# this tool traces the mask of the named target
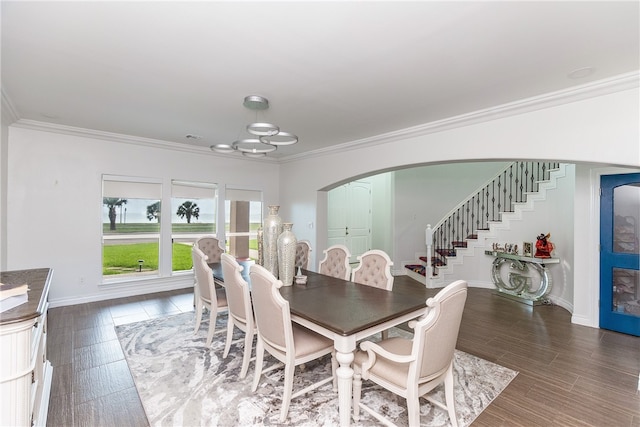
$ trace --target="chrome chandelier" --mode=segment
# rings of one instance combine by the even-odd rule
[[[268,153],[275,151],[278,146],[292,145],[298,142],[298,137],[291,133],[283,131],[275,124],[257,121],[257,112],[261,110],[265,110],[269,108],[269,102],[266,98],[256,95],[245,96],[243,105],[248,109],[256,112],[256,121],[247,125],[245,130],[253,136],[246,138],[239,138],[231,144],[222,143],[216,144],[210,146],[211,150],[220,153],[228,153],[239,152],[248,157],[264,157]]]

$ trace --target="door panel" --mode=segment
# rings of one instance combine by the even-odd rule
[[[352,255],[350,262],[355,263],[358,256],[371,248],[371,183],[356,181],[329,191],[328,196],[328,245],[342,244],[349,248]]]
[[[349,196],[351,206],[347,213],[348,223],[348,238],[350,241],[350,250],[352,255],[351,262],[357,262],[357,257],[371,248],[370,238],[371,218],[371,184],[367,182],[354,182],[349,185]]]
[[[601,187],[602,191],[601,204],[600,314],[600,327],[624,333],[640,336],[640,174],[624,174],[622,175],[606,175],[601,177]]]

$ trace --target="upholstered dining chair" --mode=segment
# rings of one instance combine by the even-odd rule
[[[310,252],[312,251],[310,242],[307,240],[301,240],[297,242],[296,249],[296,253],[295,262],[296,272],[298,267],[302,268],[309,271],[311,258],[310,257]]]
[[[359,264],[352,270],[351,277],[351,282],[384,289],[388,291],[392,291],[393,287],[394,278],[391,273],[391,267],[393,263],[388,255],[384,251],[375,249],[368,251],[357,257]],[[381,333],[383,339],[388,338],[388,331],[386,330]]]
[[[393,283],[394,279],[391,273],[391,267],[393,263],[388,255],[382,250],[373,249],[368,251],[357,257],[359,264],[352,270],[351,277],[352,282],[379,288],[391,291],[393,287]]]
[[[338,278],[345,280],[349,280],[351,275],[351,268],[349,262],[351,255],[350,250],[345,246],[340,244],[331,246],[323,251],[325,257],[319,262],[318,273]]]
[[[286,420],[291,400],[317,388],[333,380],[333,386],[336,391],[337,387],[335,374],[337,363],[335,356],[333,340],[327,338],[291,321],[289,302],[281,296],[279,290],[282,286],[282,282],[274,277],[270,272],[260,265],[252,265],[250,269],[251,293],[258,333],[256,349],[256,360],[254,380],[252,386],[252,391],[256,391],[262,374],[280,366],[279,364],[263,369],[263,358],[265,350],[285,365],[284,390],[279,420],[280,424]],[[295,367],[321,357],[327,354],[331,354],[332,368],[332,376],[321,380],[293,394],[293,380]]]
[[[453,362],[455,348],[464,307],[467,295],[467,282],[460,280],[450,284],[426,301],[427,311],[419,320],[410,322],[410,326],[414,328],[413,340],[397,337],[390,338],[376,343],[365,341],[360,344],[361,351],[356,352],[354,360],[354,377],[353,388],[354,420],[359,420],[360,407],[386,425],[394,425],[380,414],[360,402],[361,395],[362,379],[369,380],[406,399],[408,412],[408,422],[410,426],[420,426],[420,409],[419,398],[432,390],[440,384],[444,383],[446,405],[427,396],[424,397],[436,406],[447,411],[452,425],[457,426],[454,395]]]
[[[243,268],[234,257],[224,252],[221,256],[221,262],[228,307],[227,335],[223,354],[223,358],[227,358],[232,343],[234,327],[236,327],[245,333],[243,356],[243,360],[240,375],[240,379],[246,376],[251,358],[253,344],[253,340],[256,330],[250,294],[249,286],[242,276],[241,272]]]
[[[195,301],[195,309],[196,321],[194,335],[200,329],[202,315],[205,307],[210,311],[210,319],[208,332],[206,346],[210,346],[214,335],[217,313],[225,311],[228,309],[226,296],[223,288],[218,288],[215,286],[212,269],[207,265],[207,256],[194,244],[192,248],[192,255],[195,278],[195,285],[194,289]]]
[[[202,236],[196,240],[195,244],[207,257],[207,263],[210,264],[215,263],[219,263],[221,258],[221,254],[225,252],[224,247],[220,243],[219,239],[213,235],[205,235],[207,236]]]

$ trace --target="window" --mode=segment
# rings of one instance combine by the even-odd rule
[[[102,200],[103,278],[106,282],[128,280],[139,277],[152,277],[169,276],[177,272],[191,271],[192,266],[191,247],[197,238],[204,235],[217,235],[217,209],[218,201],[217,184],[172,180],[170,191],[164,191],[160,179],[104,175]]]
[[[204,235],[217,235],[217,184],[190,182],[173,180],[172,184],[171,201],[171,212],[172,264],[172,272],[189,270],[192,268],[191,247],[196,239]]]
[[[102,197],[103,211],[102,218],[103,228],[102,232],[103,240],[103,278],[107,278],[134,276],[149,276],[158,275],[159,257],[160,222],[155,219],[159,218],[162,186],[160,182],[150,179],[110,176],[104,175],[103,180],[103,192]]]
[[[226,188],[225,213],[226,211],[225,226],[225,233],[227,237],[226,246],[226,251],[238,259],[258,259],[257,229],[262,225],[262,194],[260,191]]]

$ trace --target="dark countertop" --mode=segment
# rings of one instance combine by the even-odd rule
[[[0,325],[2,325],[19,322],[30,319],[36,318],[43,314],[46,308],[46,303],[48,298],[49,288],[53,270],[49,268],[7,271],[0,272],[0,282],[5,283],[20,284],[27,283],[29,288],[27,302],[4,312],[0,313]]]

